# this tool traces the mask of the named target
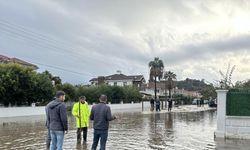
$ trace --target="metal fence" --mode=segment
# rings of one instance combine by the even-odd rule
[[[238,92],[232,91],[234,92],[230,91],[227,93],[226,110],[226,115],[229,116],[250,116],[250,92],[248,91],[236,91]]]

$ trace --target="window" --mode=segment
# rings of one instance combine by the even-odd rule
[[[117,82],[114,82],[114,86],[117,86]]]
[[[123,86],[127,86],[127,82],[123,82]]]

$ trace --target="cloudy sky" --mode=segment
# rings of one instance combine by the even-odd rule
[[[59,75],[65,82],[69,82],[77,84],[82,83],[87,83],[93,77],[112,74],[119,70],[128,75],[143,74],[148,80],[148,62],[152,60],[157,56],[164,61],[165,70],[170,70],[176,73],[179,81],[186,78],[204,79],[209,82],[220,79],[219,70],[226,71],[228,63],[232,65],[236,65],[236,69],[233,75],[233,81],[250,79],[250,2],[246,0],[140,0],[76,0],[72,1],[66,0],[0,0],[0,54],[12,57],[16,57],[38,65],[41,71],[48,70],[55,75]]]

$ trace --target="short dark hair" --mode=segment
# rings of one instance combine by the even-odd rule
[[[81,96],[80,95],[79,100],[86,100],[86,97],[85,96]]]
[[[63,96],[65,95],[65,92],[63,91],[57,91],[56,94],[56,98],[60,98],[58,97]]]
[[[107,101],[107,96],[103,94],[102,94],[99,99],[99,100],[103,102]]]

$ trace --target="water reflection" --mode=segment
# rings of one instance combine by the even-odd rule
[[[110,128],[109,137],[107,145],[107,150],[145,150],[149,149],[166,150],[164,149],[173,150],[185,150],[189,149],[196,150],[210,149],[224,150],[249,149],[249,141],[225,140],[227,141],[214,141],[213,133],[214,133],[216,121],[216,111],[209,111],[207,112],[183,113],[151,114],[145,116],[138,112],[122,113],[118,113],[120,119],[117,120],[111,123]],[[43,116],[39,118],[35,117],[32,119],[26,120],[26,122],[17,120],[18,121],[12,120],[11,122],[0,125],[0,149],[15,149],[19,150],[28,149],[45,149],[45,139],[47,131],[44,125],[45,121]],[[91,147],[93,135],[92,127],[89,128],[87,144],[77,144],[76,137],[75,120],[71,115],[69,118],[70,126],[69,124],[70,131],[65,137],[64,149],[69,150],[75,149],[78,150],[89,150]]]

